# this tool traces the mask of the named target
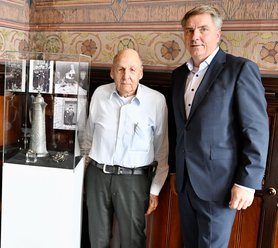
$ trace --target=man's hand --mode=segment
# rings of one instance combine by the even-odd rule
[[[158,196],[151,194],[150,193],[149,201],[149,205],[148,209],[146,213],[146,215],[149,215],[157,208],[158,204]]]
[[[238,185],[234,185],[232,188],[231,193],[231,199],[229,203],[229,207],[238,210],[245,209],[251,205],[253,201],[254,197],[254,192],[253,192],[237,186]]]

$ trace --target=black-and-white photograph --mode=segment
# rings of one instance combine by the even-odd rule
[[[87,93],[89,90],[89,73],[88,75],[89,69],[89,64],[86,62],[81,62],[80,64],[79,71],[80,69],[79,76],[79,85],[78,94],[81,95],[87,95]]]
[[[54,65],[54,61],[42,60],[30,60],[30,64],[29,83],[29,92],[52,93],[53,87],[53,79]]]
[[[26,86],[26,60],[18,60],[16,61],[10,61],[6,62],[6,72],[5,76],[6,84],[6,90],[10,91],[25,92]]]
[[[55,76],[54,80],[55,84],[54,89],[55,94],[68,94],[77,95],[78,91],[79,71],[79,64],[80,63],[76,62],[56,61],[55,72]]]
[[[54,100],[54,109],[53,128],[56,129],[74,130],[76,129],[77,117],[77,99],[73,98],[55,97]]]

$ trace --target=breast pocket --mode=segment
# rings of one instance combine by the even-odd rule
[[[130,150],[137,151],[149,151],[151,142],[152,140],[153,132],[153,128],[151,125],[144,123],[142,123],[138,122],[140,123],[135,123],[133,129],[132,141],[131,142]]]

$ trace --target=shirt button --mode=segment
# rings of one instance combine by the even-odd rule
[[[194,91],[194,89],[191,89],[191,91]]]
[[[192,104],[188,104],[189,108],[191,105]]]
[[[198,74],[196,74],[196,77],[198,77]]]

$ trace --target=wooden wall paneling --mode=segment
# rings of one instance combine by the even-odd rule
[[[277,152],[278,146],[278,99],[277,101],[278,95],[274,92],[278,89],[273,89],[274,95],[268,99],[268,110],[270,126],[270,135],[268,157],[267,166],[264,181],[263,199],[263,203],[261,211],[261,218],[259,234],[258,245],[259,248],[274,248],[275,231],[277,228],[277,224],[276,220],[277,216],[278,188],[278,179],[277,181],[278,173],[278,156]],[[268,82],[266,82],[265,86],[268,92],[270,90]]]
[[[0,111],[1,111],[0,113],[4,113],[4,95],[3,97],[4,89],[4,65],[2,64],[0,64]],[[3,120],[4,116],[2,115],[0,115],[0,146],[2,146],[3,142]],[[1,159],[2,161],[2,158]]]
[[[257,242],[259,229],[260,217],[260,212],[262,204],[262,199],[259,197],[255,197],[254,201],[252,205],[252,206],[245,210],[238,211],[235,218],[231,235],[229,246],[229,248],[256,248],[257,246]]]
[[[170,189],[169,178],[165,183],[159,196],[159,204],[155,212],[148,217],[147,222],[147,248],[153,248],[157,247],[162,248],[181,248],[183,244],[182,245],[181,229],[179,216],[178,205],[178,199],[177,195],[173,193]]]
[[[3,120],[4,122],[3,118],[4,118],[3,114],[1,114],[0,117],[0,146],[4,145],[3,144]],[[4,112],[4,96],[0,96],[0,113],[5,113]]]
[[[278,215],[276,215],[275,222],[274,238],[273,242],[274,246],[272,247],[276,247],[274,248],[278,247]]]

